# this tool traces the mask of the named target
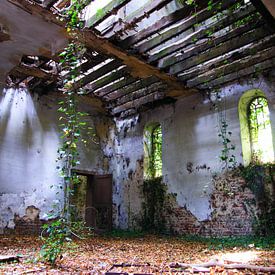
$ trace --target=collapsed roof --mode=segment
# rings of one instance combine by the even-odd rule
[[[140,0],[111,0],[96,12],[91,12],[95,3],[91,3],[86,10],[86,26],[83,32],[83,40],[88,50],[85,56],[85,60],[80,64],[82,75],[78,85],[84,87],[87,92],[87,96],[100,99],[109,114],[119,117],[127,117],[147,108],[166,102],[173,102],[179,97],[190,95],[198,91],[203,93],[219,89],[228,83],[262,72],[268,72],[275,65],[275,48],[274,19],[272,15],[272,7],[268,10],[260,0],[249,1],[237,0],[213,1],[213,8],[209,7],[209,0],[196,1],[196,5],[187,5],[185,1],[157,0],[150,1]],[[24,83],[32,91],[40,93],[58,89],[58,76],[60,72],[57,54],[53,55],[33,54],[24,53],[18,65],[9,71],[8,81],[17,85]],[[6,0],[19,8],[59,27],[64,27],[63,23],[58,20],[55,15],[70,5],[70,0]],[[9,32],[2,28],[0,38],[1,44],[9,40]],[[64,34],[60,34],[63,38],[63,45],[65,40]],[[40,37],[31,37],[35,40]]]

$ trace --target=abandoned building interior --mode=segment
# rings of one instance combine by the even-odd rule
[[[81,73],[76,81],[76,86],[84,92],[79,98],[79,108],[89,114],[84,119],[93,131],[84,133],[88,142],[80,147],[80,162],[73,171],[79,175],[80,183],[74,193],[73,202],[76,214],[89,225],[103,231],[113,228],[136,229],[155,227],[172,234],[197,234],[207,236],[249,235],[255,231],[255,219],[262,228],[260,217],[264,215],[274,224],[275,182],[274,169],[275,123],[275,8],[273,0],[213,0],[211,10],[208,0],[195,1],[195,5],[179,0],[94,0],[82,11],[85,27],[80,33],[87,49],[83,59],[78,63]],[[60,68],[59,56],[70,39],[66,34],[64,23],[56,17],[70,6],[70,0],[1,0],[0,7],[0,228],[0,234],[36,234],[49,218],[47,213],[58,213],[64,196],[62,190],[57,192],[55,185],[61,181],[58,171],[57,153],[60,141],[59,101],[64,98],[59,77],[68,73]],[[268,179],[264,182],[256,175],[256,188],[251,188],[241,173],[250,167],[261,169]]]

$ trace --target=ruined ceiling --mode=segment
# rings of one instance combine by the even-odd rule
[[[86,27],[83,33],[83,39],[88,49],[85,62],[81,66],[83,76],[79,85],[85,87],[89,97],[100,99],[109,114],[119,117],[125,117],[156,105],[174,101],[179,97],[187,96],[198,91],[203,93],[220,88],[230,82],[270,70],[275,65],[275,48],[274,19],[268,9],[257,0],[248,1],[238,0],[214,1],[214,9],[209,9],[207,0],[197,1],[196,7],[180,3],[185,1],[157,0],[150,1],[140,0],[112,0],[97,13],[90,13],[93,3],[87,8],[86,19]],[[1,44],[1,63],[4,58],[12,60],[6,68],[5,62],[1,67],[1,73],[9,71],[9,81],[19,84],[23,82],[32,90],[39,92],[55,89],[58,78],[57,52],[62,49],[65,39],[64,34],[59,31],[65,26],[56,19],[56,14],[69,4],[69,0],[6,0],[0,5],[13,10],[13,17],[5,9],[0,11],[0,16],[2,27],[0,38]],[[15,33],[23,37],[29,32],[28,41],[16,43],[11,37]],[[9,49],[9,58],[2,50],[3,45]],[[16,30],[8,29],[13,25],[18,25]],[[24,16],[18,18],[19,9]],[[36,32],[27,26],[37,27]],[[15,54],[11,55],[13,48]],[[32,39],[31,45],[27,44]]]

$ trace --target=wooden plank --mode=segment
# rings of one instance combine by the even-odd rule
[[[149,86],[138,89],[130,93],[124,95],[117,99],[113,101],[108,103],[107,108],[109,109],[114,108],[118,106],[122,105],[128,102],[136,99],[151,93],[156,91],[163,90],[167,88],[162,82],[158,82]]]
[[[113,92],[104,97],[104,100],[108,101],[112,101],[116,100],[121,97],[128,94],[133,92],[133,91],[141,89],[145,87],[147,87],[154,83],[159,82],[159,79],[154,76],[151,76],[150,78],[144,79],[139,80],[121,89],[116,90]]]
[[[156,92],[155,92],[132,101],[130,101],[124,104],[113,109],[112,109],[111,113],[112,115],[116,115],[128,109],[133,109],[131,108],[137,109],[141,107],[142,105],[158,100],[163,99],[165,96],[165,92],[163,91],[158,91]]]
[[[20,258],[22,258],[22,256],[14,255],[0,255],[0,263],[15,262],[13,261],[19,262]]]
[[[172,44],[172,45],[161,50],[154,54],[149,57],[149,62],[154,62],[159,59],[171,54],[191,44],[196,40],[209,37],[208,32],[212,33],[220,30],[232,24],[237,21],[242,19],[246,17],[250,14],[255,11],[254,5],[248,5],[248,7],[234,12],[228,15],[224,15],[223,18],[217,20],[211,24],[201,28],[197,31],[193,32],[192,34],[187,36],[187,38],[183,40],[179,43]],[[149,41],[145,44],[137,48],[142,52],[149,50],[158,45],[168,40],[164,35],[154,38],[159,42],[153,41]],[[171,37],[168,35],[169,40]],[[179,33],[177,31],[176,35]]]
[[[84,86],[89,83],[112,71],[116,69],[120,66],[121,66],[121,62],[117,60],[114,60],[110,62],[97,69],[96,70],[89,73],[77,81],[74,85],[74,86],[76,89]]]
[[[254,74],[258,75],[260,73],[270,68],[274,68],[275,64],[275,58],[273,58],[257,64],[250,67],[248,67],[237,72],[223,76],[220,77],[210,82],[199,85],[198,88],[202,89],[202,90],[218,88],[225,85],[226,83],[242,79],[244,77]]]
[[[226,64],[228,64],[241,59],[262,50],[267,48],[270,47],[275,44],[275,35],[273,35],[265,38],[261,40],[261,41],[250,46],[249,47],[245,46],[245,48],[241,48],[236,51],[232,52],[232,53],[220,56],[218,60],[216,59],[212,59],[214,60],[209,62],[209,61],[205,64],[200,64],[194,67],[190,70],[184,72],[178,76],[182,81],[186,81],[192,78],[194,78],[208,72],[214,68],[217,68]]]
[[[136,79],[131,77],[125,77],[127,78],[123,78],[114,83],[111,83],[106,86],[95,91],[94,90],[94,94],[98,96],[104,98],[102,99],[107,99],[109,94],[130,84],[131,84],[136,81]]]
[[[105,32],[102,33],[102,35],[107,37],[109,38],[114,34],[117,36],[124,34],[124,32],[130,27],[131,28],[154,12],[161,9],[162,8],[170,2],[173,0],[153,0],[151,1],[147,1],[142,7],[130,14],[125,18],[122,18],[118,19],[116,23],[109,29]],[[122,26],[125,25],[125,27]],[[120,23],[123,22],[122,24]]]
[[[107,57],[102,55],[99,55],[95,56],[91,59],[87,61],[84,63],[82,63],[80,68],[82,72],[84,72],[92,68],[93,67],[94,67],[107,60],[109,58]]]
[[[127,67],[124,67],[110,74],[106,75],[101,78],[96,80],[93,82],[86,85],[85,88],[86,89],[88,90],[88,94],[91,93],[92,93],[96,90],[103,87],[116,80],[123,77],[127,77],[129,74]]]
[[[158,33],[165,28],[169,27],[170,25],[174,24],[183,19],[187,17],[192,15],[194,12],[194,8],[193,6],[185,5],[183,8],[179,9],[172,13],[168,15],[163,17],[152,25],[148,27],[143,29],[137,33],[131,36],[129,36],[125,39],[119,42],[118,44],[121,48],[126,49],[130,46],[142,40],[143,40],[156,33]],[[209,0],[202,0],[197,3],[198,7],[196,7],[196,12],[198,9],[202,9],[206,7]],[[198,22],[199,18],[198,19],[199,14],[197,14],[192,17],[197,17],[197,21],[195,22]]]
[[[195,46],[189,49],[185,49],[185,48],[182,49],[180,54],[178,54],[166,57],[158,61],[158,66],[163,69],[167,68],[172,65],[181,61],[183,61],[193,56],[199,55],[199,54],[217,46],[218,45],[227,41],[235,37],[237,37],[258,27],[262,25],[260,24],[255,24],[255,22],[251,22],[250,24],[247,24],[238,28],[236,28],[224,34],[207,39],[206,41],[197,45],[195,43]]]
[[[19,65],[13,69],[11,71],[9,74],[20,75],[20,74],[24,76],[31,76],[36,77],[42,79],[48,79],[53,78],[53,75],[44,71],[37,67],[29,66],[21,64]]]
[[[268,30],[262,27],[256,29],[246,33],[243,35],[239,37],[237,37],[215,47],[215,48],[208,50],[208,51],[196,56],[191,57],[187,61],[178,63],[170,67],[169,72],[172,74],[177,74],[183,71],[202,63],[224,54],[235,49],[237,49],[243,46],[258,40],[259,39],[261,39],[269,34]]]
[[[107,39],[99,38],[95,33],[90,30],[81,30],[80,40],[89,48],[94,49],[99,53],[106,55],[110,55],[119,59],[126,65],[128,66],[130,73],[133,77],[142,78],[146,78],[152,75],[154,75],[169,85],[169,96],[177,97],[182,96],[188,96],[194,94],[195,90],[188,89],[174,77],[169,75],[150,65],[138,58],[125,52],[119,48],[110,43]],[[25,10],[29,13],[36,15],[42,18],[46,21],[54,23],[64,28],[65,24],[64,22],[58,20],[55,15],[39,6],[34,4],[31,6],[27,0],[7,0],[9,1]]]
[[[111,0],[106,6],[101,9],[100,8],[100,12],[96,12],[94,15],[87,19],[86,23],[85,23],[88,28],[93,27],[94,27],[102,22],[111,15],[116,14],[118,10],[124,6],[129,2],[132,0]]]
[[[232,73],[237,72],[243,69],[264,61],[268,59],[273,58],[275,55],[275,46],[264,50],[252,56],[247,57],[241,60],[238,60],[228,64],[215,69],[209,71],[195,78],[188,81],[187,84],[190,87],[198,86],[198,85],[209,82],[222,76],[225,76]]]

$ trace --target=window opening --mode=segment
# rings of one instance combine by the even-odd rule
[[[144,135],[144,176],[146,179],[150,179],[160,177],[162,176],[162,132],[161,125],[159,124],[154,123],[149,125],[145,128]]]
[[[152,159],[153,177],[161,177],[162,175],[162,132],[160,124],[153,129],[152,136]]]
[[[250,140],[251,145],[252,161],[259,161],[264,163],[268,162],[272,162],[274,157],[271,126],[269,115],[268,102],[264,97],[257,97],[252,100],[248,106],[248,117]]]

